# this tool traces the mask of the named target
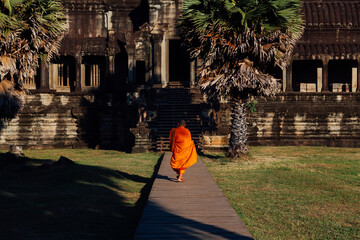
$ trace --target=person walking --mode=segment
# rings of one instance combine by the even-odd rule
[[[177,128],[173,128],[170,132],[170,149],[173,154],[170,163],[173,170],[178,174],[177,179],[178,182],[184,182],[183,176],[185,172],[185,170],[193,165],[197,162],[197,154],[194,142],[192,141],[190,132],[186,127],[185,129],[186,124],[185,120],[179,120]]]

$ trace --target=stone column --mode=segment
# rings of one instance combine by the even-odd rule
[[[152,54],[151,54],[153,50],[151,44],[149,46],[149,52],[147,53],[148,55],[146,56],[145,63],[145,83],[148,83],[151,78],[152,80],[153,75],[152,66]]]
[[[164,35],[162,40],[161,47],[161,81],[162,87],[166,87],[168,85],[169,79],[169,40],[165,38],[165,36]]]
[[[115,27],[113,24],[115,12],[110,10],[109,11],[105,11],[105,28],[107,32],[107,37],[106,41],[107,43],[105,57],[106,55],[106,77],[105,88],[110,91],[116,90],[119,86],[119,84],[115,84],[115,78],[116,80],[115,71],[116,64],[115,61],[115,50],[120,44],[120,49],[121,51],[126,50],[121,41],[117,42],[115,35]]]
[[[286,92],[291,92],[293,91],[292,80],[292,67],[293,61],[291,61],[287,67],[286,70]]]
[[[153,60],[152,64],[153,70],[153,75],[154,83],[156,84],[160,84],[161,82],[161,51],[162,35],[160,35],[156,34],[158,35],[153,35]]]
[[[323,66],[322,71],[322,92],[329,92],[328,85],[328,69],[329,57],[327,56],[323,56],[322,59]]]
[[[49,75],[49,68],[45,66],[44,62],[41,59],[40,64],[40,90],[44,91],[48,91],[50,90]],[[50,63],[49,64],[50,66]]]
[[[321,92],[322,91],[323,81],[323,77],[322,72],[323,74],[323,68],[321,67],[322,68],[317,68],[317,92]]]
[[[195,86],[196,76],[196,60],[192,60],[194,61],[191,61],[190,66],[190,87],[194,87]]]
[[[357,59],[357,85],[356,92],[360,92],[360,56],[358,56]]]
[[[356,92],[357,90],[357,86],[358,86],[357,82],[358,78],[358,66],[354,67],[352,67],[352,72],[351,87],[350,91],[352,92]]]
[[[50,90],[56,90],[58,85],[58,64],[51,64],[50,62],[49,67],[49,86]]]
[[[136,59],[135,54],[133,49],[129,50],[128,51],[128,84],[130,84],[132,85],[136,83]]]
[[[76,74],[76,80],[75,91],[77,92],[81,92],[82,90],[82,86],[81,82],[82,78],[82,73],[81,75],[82,71],[80,70],[82,70],[81,66],[82,60],[82,56],[79,54],[78,53],[75,57],[76,64],[75,68]]]
[[[115,55],[111,53],[107,56],[107,83],[106,85],[109,90],[114,90],[115,87],[118,87],[116,86],[115,85],[114,78],[115,74]]]
[[[282,71],[282,91],[285,92],[286,90],[286,80],[287,72],[285,67]]]

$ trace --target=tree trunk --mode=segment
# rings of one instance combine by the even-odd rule
[[[228,156],[233,158],[237,158],[238,157],[242,154],[247,154],[249,150],[248,151],[247,142],[247,128],[246,109],[246,105],[245,101],[237,99],[234,99],[233,104],[232,120],[231,129],[231,133],[229,143]]]

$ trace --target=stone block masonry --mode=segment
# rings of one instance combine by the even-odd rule
[[[10,145],[17,145],[25,148],[81,148],[88,147],[92,148],[111,149],[130,152],[136,147],[136,151],[150,150],[153,142],[151,131],[158,131],[156,123],[151,123],[148,127],[143,126],[146,132],[138,129],[137,122],[137,109],[104,94],[42,93],[31,93],[27,98],[25,107],[19,115],[8,123],[2,121],[0,135],[0,148],[8,150]],[[256,107],[258,111],[249,115],[249,145],[314,145],[360,147],[360,94],[356,93],[282,93],[272,100],[260,100]],[[221,103],[221,107],[209,112],[209,119],[211,114],[217,118],[214,132],[206,133],[203,149],[223,149],[228,135],[228,125],[230,121],[231,109],[228,103]]]
[[[360,147],[360,95],[357,93],[344,93],[340,94],[332,93],[281,93],[274,99],[268,100],[258,99],[257,112],[248,114],[248,141],[250,145],[298,145],[348,147]],[[221,103],[219,110],[213,115],[217,116],[213,123],[216,127],[212,132],[206,133],[203,137],[203,149],[213,150],[226,148],[227,144],[225,144],[229,136],[229,127],[231,120],[231,107],[229,103]]]
[[[249,142],[253,145],[316,145],[350,147],[360,147],[360,95],[356,93],[341,94],[331,93],[306,93],[302,94],[296,93],[284,93],[271,100],[265,101],[261,99],[257,107],[258,111],[254,114],[250,114],[249,123]]]
[[[72,96],[49,94],[42,93],[40,94],[32,94],[27,96],[25,107],[16,118],[8,122],[2,122],[0,136],[0,148],[7,149],[9,145],[17,145],[22,146],[25,148],[42,148],[65,147],[71,147],[78,141],[79,137],[78,128],[79,130],[78,120],[73,113],[74,109],[80,107],[81,97],[79,96]]]
[[[114,149],[124,151],[130,151],[135,142],[134,135],[130,132],[130,128],[135,116],[136,111],[124,103],[119,102],[110,98],[105,94],[97,94],[33,93],[27,96],[25,107],[16,118],[8,122],[2,122],[0,136],[0,148],[8,150],[10,145],[16,145],[21,146],[25,149],[30,148],[34,149],[49,148],[81,148],[88,147],[93,148]]]

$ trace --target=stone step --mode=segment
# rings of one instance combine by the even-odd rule
[[[199,133],[199,135],[202,131],[202,128],[200,127],[188,127],[187,125],[187,127],[190,131],[192,134],[193,135],[197,133]],[[171,129],[175,127],[173,126],[161,126],[163,127],[159,128],[158,133],[170,132]]]
[[[172,128],[176,127],[179,119],[185,119],[187,122],[187,127],[191,132],[193,139],[198,143],[199,136],[201,135],[203,128],[201,125],[201,117],[203,109],[208,105],[203,102],[203,97],[199,89],[191,88],[184,86],[182,82],[170,82],[166,89],[159,90],[163,98],[158,100],[159,106],[158,104],[157,127],[157,134],[158,138],[156,144],[157,149],[162,151],[166,148],[168,150],[169,134]]]

